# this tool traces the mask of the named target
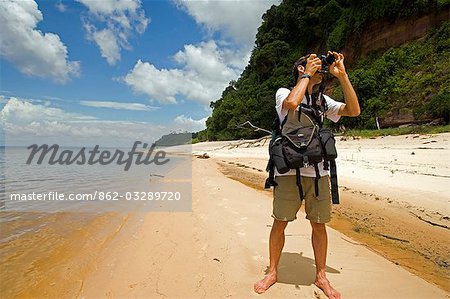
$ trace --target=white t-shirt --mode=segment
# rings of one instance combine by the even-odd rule
[[[283,102],[287,97],[291,91],[286,88],[279,88],[276,93],[276,110],[281,123],[284,120],[288,113],[288,109],[283,109],[282,106]],[[344,103],[336,101],[326,95],[324,95],[328,108],[325,114],[326,117],[332,121],[335,122],[339,121],[340,117],[338,113],[341,107]],[[301,173],[301,176],[312,177],[316,176],[314,166],[310,166],[308,167],[304,167],[300,169]],[[323,163],[321,162],[318,166],[319,168],[320,176],[324,176],[329,175],[329,171],[323,170]],[[296,175],[295,169],[288,172],[283,174],[278,173],[275,166],[275,176]],[[301,102],[307,104],[306,95]]]

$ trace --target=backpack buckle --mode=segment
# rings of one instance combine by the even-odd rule
[[[303,167],[309,167],[309,160],[307,156],[304,156],[303,159]]]

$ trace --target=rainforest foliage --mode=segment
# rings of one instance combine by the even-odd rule
[[[355,39],[372,23],[377,21],[390,22],[403,18],[423,15],[437,10],[448,9],[450,0],[370,0],[366,1],[350,0],[285,0],[277,6],[272,6],[263,16],[263,21],[257,33],[255,44],[249,63],[237,81],[232,81],[222,93],[221,98],[211,102],[212,114],[206,121],[207,128],[193,136],[198,140],[225,140],[260,137],[265,134],[248,129],[242,129],[237,126],[248,120],[258,126],[269,130],[276,115],[274,96],[277,88],[293,86],[292,67],[294,61],[306,53],[325,53],[328,49],[339,51],[343,49],[351,38]],[[450,95],[450,23],[448,22],[431,30],[424,38],[403,44],[399,47],[371,53],[365,57],[357,58],[347,69],[350,78],[357,92],[362,110],[360,117],[354,118],[343,118],[341,122],[348,128],[365,129],[375,128],[375,118],[404,109],[412,112],[416,118],[442,117],[448,122]],[[343,101],[343,96],[337,80],[329,80],[328,89],[334,99]]]

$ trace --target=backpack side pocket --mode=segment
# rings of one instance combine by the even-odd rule
[[[324,159],[327,160],[333,160],[337,158],[337,152],[335,144],[336,142],[334,136],[334,135],[330,129],[326,128],[323,128],[319,130],[320,139],[324,153]]]
[[[280,174],[282,174],[287,173],[290,169],[287,164],[284,157],[283,150],[283,146],[281,140],[283,139],[279,136],[273,143],[271,146],[271,151],[272,159],[277,170]]]

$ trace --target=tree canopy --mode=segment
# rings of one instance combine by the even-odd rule
[[[292,65],[297,58],[307,53],[325,53],[329,49],[338,51],[343,49],[351,38],[356,39],[370,23],[381,19],[385,22],[391,22],[401,18],[424,15],[439,10],[448,9],[450,0],[370,0],[366,1],[348,0],[285,0],[277,6],[273,5],[262,17],[263,21],[257,32],[255,45],[248,64],[238,80],[230,82],[220,98],[210,103],[213,112],[206,122],[206,129],[195,135],[200,140],[225,140],[261,137],[260,133],[247,129],[238,128],[237,125],[248,120],[260,127],[269,129],[276,114],[274,107],[274,96],[277,88],[293,86]],[[407,43],[399,47],[371,53],[366,57],[357,59],[347,70],[358,95],[362,109],[361,117],[355,118],[348,118],[342,121],[347,127],[362,128],[373,128],[375,124],[374,118],[392,113],[400,109],[410,109],[416,117],[444,117],[448,121],[450,76],[448,70],[450,63],[450,23],[447,22],[431,31],[424,39]],[[343,100],[342,92],[336,82],[330,81],[328,89],[336,100]]]

